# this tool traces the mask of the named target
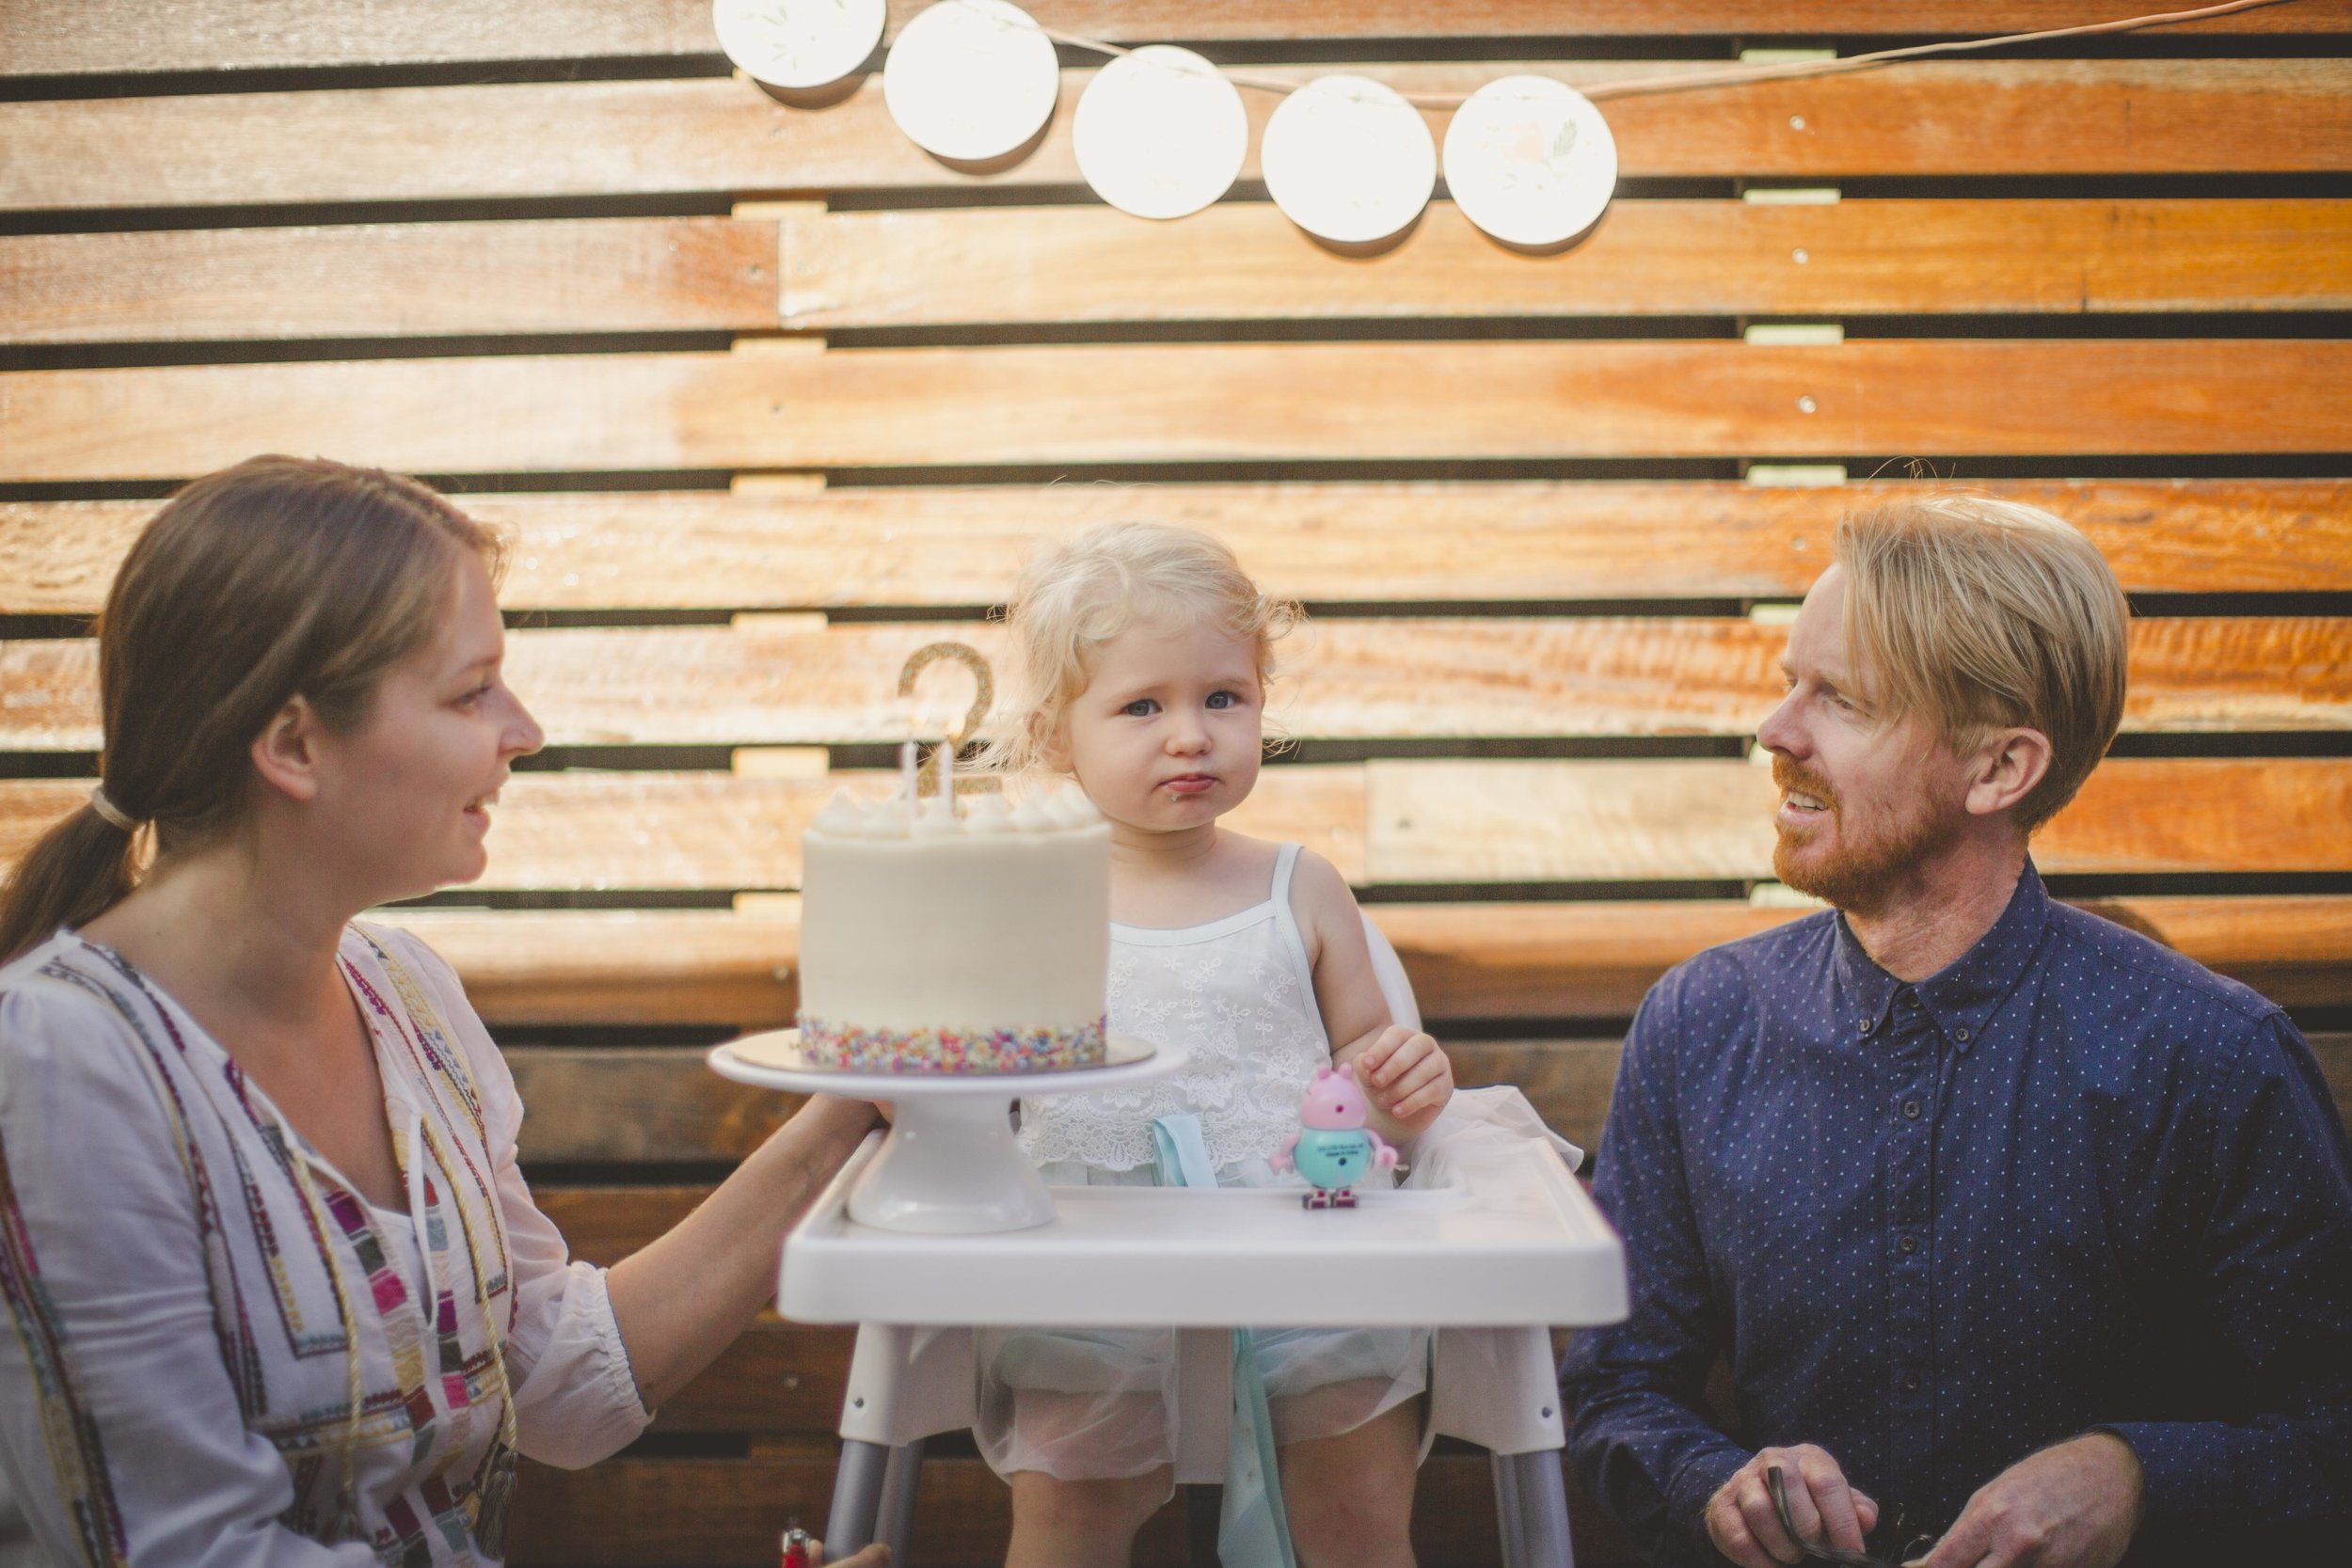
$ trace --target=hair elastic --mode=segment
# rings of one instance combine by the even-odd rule
[[[138,824],[117,807],[108,798],[101,785],[93,787],[88,796],[89,804],[103,820],[123,832],[129,833],[136,831]]]

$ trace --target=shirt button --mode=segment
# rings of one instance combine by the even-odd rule
[[[1905,1234],[1899,1241],[1899,1251],[1905,1255],[1915,1254],[1919,1245],[1918,1240],[1915,1236]]]
[[[1901,1107],[1902,1115],[1909,1119],[1917,1120],[1922,1113],[1922,1104],[1917,1099],[1905,1101]]]
[[[1876,1019],[1865,1018],[1860,1024],[1860,1034],[1867,1036],[1874,1032],[1876,1025]]]
[[[1972,1032],[1967,1026],[1961,1026],[1954,1031],[1954,1037],[1960,1043],[1964,1044],[1969,1042],[1972,1038]]]
[[[1915,1371],[1905,1375],[1902,1384],[1903,1388],[1909,1392],[1917,1392],[1921,1386],[1921,1379],[1919,1374]]]

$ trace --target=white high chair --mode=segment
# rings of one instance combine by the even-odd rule
[[[1339,1226],[1308,1233],[1335,1243],[1316,1279],[1378,1291],[1391,1321],[1437,1323],[1424,1449],[1437,1434],[1461,1438],[1489,1449],[1505,1568],[1573,1568],[1560,1451],[1565,1440],[1547,1323],[1613,1322],[1625,1312],[1623,1260],[1614,1238],[1549,1146],[1529,1148],[1469,1224],[1472,1196],[1414,1193],[1398,1206],[1367,1204],[1349,1217],[1422,1208],[1401,1222],[1455,1267],[1409,1271],[1349,1246]],[[1041,1272],[1063,1266],[1051,1293],[1088,1322],[1118,1323],[1112,1309],[1139,1313],[1129,1321],[1178,1323],[1178,1451],[1174,1469],[1180,1484],[1223,1481],[1232,1411],[1231,1328],[1235,1322],[1274,1323],[1226,1296],[1223,1316],[1187,1315],[1184,1273],[1136,1281],[1120,1301],[1092,1300],[1151,1264],[1127,1257],[1116,1270],[1100,1267],[1103,1241],[1075,1245],[1035,1230],[1006,1238],[912,1238],[919,1253],[847,1223],[840,1196],[857,1173],[854,1161],[787,1241],[782,1307],[792,1317],[841,1322],[908,1303],[915,1280],[960,1290],[955,1307],[1007,1323],[1006,1252],[1029,1247]],[[904,1564],[927,1439],[972,1425],[977,1417],[973,1330],[940,1322],[948,1307],[923,1302],[913,1323],[861,1323],[842,1411],[840,1462],[825,1535],[836,1558],[880,1538]],[[1257,1281],[1317,1245],[1287,1242],[1272,1253],[1238,1240],[1218,1259],[1219,1237],[1238,1234],[1233,1209],[1194,1237],[1170,1225],[1178,1210],[1155,1214],[1152,1248],[1200,1274],[1249,1274]],[[1066,1193],[1061,1206],[1072,1229],[1089,1234],[1087,1208],[1168,1204],[1173,1190],[1090,1187]],[[1394,1020],[1419,1027],[1419,1009],[1395,951],[1366,917],[1374,962]],[[1517,1299],[1545,1323],[1497,1323],[1497,1302]],[[1340,1290],[1315,1299],[1367,1299]],[[1423,1275],[1449,1275],[1451,1286],[1421,1281]],[[1297,1205],[1279,1205],[1286,1223]]]

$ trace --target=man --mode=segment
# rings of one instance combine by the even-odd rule
[[[2306,1044],[2274,1005],[2149,940],[2049,898],[2027,856],[2028,836],[2070,800],[2113,739],[2124,701],[2127,610],[2111,573],[2087,540],[2048,514],[1990,500],[1940,497],[1851,516],[1790,632],[1785,700],[1759,730],[1779,786],[1777,875],[1835,909],[1702,954],[1661,979],[1632,1026],[1600,1152],[1596,1195],[1625,1236],[1634,1307],[1626,1323],[1579,1335],[1561,1370],[1581,1482],[1661,1561],[1760,1567],[1802,1559],[1769,1494],[1776,1468],[1797,1537],[1948,1568],[2105,1568],[2119,1561],[2306,1562],[2294,1543],[2340,1553],[2352,1520],[2352,1151]],[[1704,1388],[1717,1361],[1727,1361],[1740,1439],[1705,1415]]]

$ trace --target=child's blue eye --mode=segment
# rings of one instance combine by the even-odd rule
[[[1228,690],[1219,690],[1210,694],[1207,700],[1207,705],[1214,710],[1227,709],[1238,705],[1239,699],[1235,693]]]
[[[1141,698],[1129,703],[1121,711],[1128,716],[1140,718],[1149,716],[1157,711],[1158,705],[1154,699]]]

